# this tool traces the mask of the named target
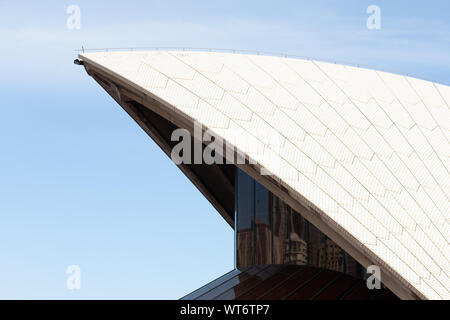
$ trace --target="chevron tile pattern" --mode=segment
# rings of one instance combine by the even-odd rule
[[[81,58],[131,82],[142,90],[166,102],[191,119],[197,120],[245,153],[306,199],[342,232],[351,235],[376,261],[398,274],[407,286],[429,299],[450,299],[450,200],[450,87],[394,74],[366,69],[306,60],[264,56],[207,52],[101,52],[80,54]]]

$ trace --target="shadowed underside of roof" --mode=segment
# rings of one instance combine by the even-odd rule
[[[366,69],[312,61],[274,57],[202,52],[100,52],[80,54],[87,71],[137,120],[129,106],[138,103],[179,127],[193,131],[193,122],[199,122],[254,161],[256,165],[244,165],[242,169],[299,212],[348,252],[364,266],[375,264],[381,266],[384,283],[401,298],[450,299],[450,252],[448,240],[450,236],[450,87],[412,78]],[[225,200],[217,201],[217,196],[203,188],[203,192],[223,216],[228,212],[230,225],[233,207],[224,208]],[[141,120],[141,124],[157,143],[160,136]],[[197,180],[188,167],[190,178],[198,187],[208,182]],[[260,168],[268,170],[272,175],[260,176]],[[165,143],[166,153],[170,154],[170,147]]]

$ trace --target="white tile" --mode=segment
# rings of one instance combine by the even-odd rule
[[[282,153],[283,157],[287,162],[291,164],[301,172],[304,173],[308,172],[309,173],[315,173],[317,169],[317,164],[306,155],[302,150],[297,147],[290,141],[286,141],[282,149],[283,149]]]
[[[394,124],[391,120],[375,99],[371,99],[366,104],[365,102],[353,101],[359,109],[367,118],[374,126],[384,128],[389,128]]]
[[[161,52],[160,54],[149,55],[142,59],[142,61],[151,66],[165,75],[170,78],[175,79],[192,79],[196,72],[193,68],[186,64],[181,61],[170,54]]]
[[[421,129],[414,125],[411,129],[399,128],[402,133],[407,139],[409,143],[414,149],[416,153],[423,155],[427,158],[433,151],[433,150],[431,146],[422,132]]]
[[[393,269],[397,272],[404,278],[412,284],[416,285],[420,282],[420,278],[414,270],[415,266],[409,266],[394,252],[395,248],[389,248],[382,240],[378,240],[376,245],[368,245],[369,248],[386,263],[389,267]]]
[[[295,84],[299,81],[299,77],[292,68],[289,68],[283,60],[277,57],[263,56],[249,56],[249,59],[259,66],[262,69],[269,74],[279,82],[283,84],[288,83]]]
[[[364,186],[371,193],[377,195],[383,196],[386,192],[385,187],[381,184],[370,170],[366,168],[362,162],[356,157],[352,163],[341,163],[344,167],[354,175]]]
[[[246,121],[250,121],[252,116],[252,112],[246,107],[236,99],[229,94],[230,93],[225,92],[221,100],[213,99],[209,99],[205,98],[206,102],[213,104],[227,116],[232,119],[234,119]]]
[[[340,206],[337,212],[331,212],[329,215],[338,225],[351,234],[354,238],[358,239],[361,243],[367,246],[376,244],[377,239],[373,233],[371,228],[364,225],[357,219],[352,215],[345,209]]]
[[[283,123],[284,130],[283,131],[284,136],[292,141],[303,140],[305,139],[306,132],[293,118],[292,120],[291,114],[285,112],[284,110],[276,109],[273,114],[264,114],[262,113],[258,115],[266,121],[276,128],[277,128],[279,123]]]
[[[422,80],[413,78],[406,78],[415,91],[420,97],[421,99],[428,107],[433,108],[443,106],[445,105],[445,102],[441,96],[432,82]]]
[[[437,125],[437,124],[432,117],[432,116],[425,106],[422,102],[423,101],[416,102],[418,103],[412,104],[407,102],[403,102],[401,103],[404,109],[411,117],[416,124],[420,126],[430,130],[434,129]]]
[[[323,171],[324,170],[337,181],[340,185],[357,199],[362,200],[368,200],[369,196],[369,192],[347,169],[338,162],[337,161],[334,167],[322,167]]]
[[[354,201],[353,196],[349,193],[332,177],[322,168],[318,167],[315,173],[305,172],[304,174],[310,178],[314,182],[325,192],[334,200],[340,205],[345,207],[345,205],[351,205]]]
[[[410,155],[413,150],[411,146],[407,140],[403,135],[401,131],[397,128],[398,127],[394,125],[388,129],[380,128],[378,128],[379,133],[383,136],[396,153],[401,154],[408,156]]]
[[[182,60],[189,65],[194,69],[200,72],[206,72],[217,73],[221,71],[223,67],[223,63],[218,60],[216,55],[207,53],[199,52],[172,52],[173,55]]]
[[[185,80],[187,79],[175,79],[174,81],[203,99],[213,99],[218,100],[222,99],[224,94],[224,90],[208,79],[204,76],[196,72],[193,79]]]
[[[400,192],[403,187],[395,176],[395,172],[392,171],[391,168],[387,167],[385,163],[380,160],[379,156],[375,155],[371,160],[361,159],[364,164],[384,187],[385,189],[396,192]]]
[[[432,300],[439,300],[443,299],[439,294],[424,281],[421,281],[420,283],[416,285],[416,287],[427,299]]]
[[[342,65],[332,63],[315,61],[314,64],[331,78],[331,79],[336,80],[347,82],[350,80],[350,74],[346,67]]]
[[[203,124],[208,128],[228,128],[230,120],[222,113],[210,104],[204,101],[200,100],[197,108],[188,110],[190,115],[199,122]]]
[[[249,89],[250,85],[239,77],[226,67],[217,73],[204,72],[203,74],[209,79],[226,91],[233,93],[246,94]]]
[[[137,71],[135,72],[133,77],[128,77],[128,79],[138,84],[149,91],[153,88],[165,88],[167,85],[168,77],[157,71],[153,68],[144,63],[141,63]]]
[[[391,213],[395,216],[396,220],[400,223],[403,228],[409,230],[413,230],[416,228],[417,224],[411,215],[409,215],[407,211],[402,206],[392,194],[393,193],[388,190],[383,198],[377,198],[382,202],[384,207]]]
[[[409,169],[413,173],[415,177],[421,185],[427,188],[434,189],[437,185],[436,181],[427,167],[425,162],[423,160],[428,158],[422,158],[414,152],[407,156],[401,154],[397,154],[402,161]]]
[[[383,81],[379,76],[376,71],[364,68],[358,67],[347,66],[346,68],[351,71],[354,82],[363,84],[369,93],[371,97],[375,98],[379,102],[387,103],[390,104],[395,98],[393,94]]]
[[[376,71],[380,77],[395,96],[402,102],[406,102],[410,104],[415,104],[421,100],[414,90],[409,84],[405,77],[400,75],[387,73],[386,72]]]
[[[262,88],[266,87],[269,88],[273,87],[273,81],[268,74],[259,68],[249,59],[247,55],[236,54],[234,55],[229,55],[222,59],[221,60],[228,68],[238,75],[252,86]]]
[[[446,288],[433,276],[429,279],[424,279],[424,283],[425,281],[427,284],[433,288],[433,290],[437,292],[442,299],[446,300],[450,299],[450,294],[448,288]]]
[[[372,124],[367,120],[366,116],[361,113],[353,102],[349,100],[346,100],[345,103],[341,104],[331,102],[332,107],[336,110],[337,113],[343,117],[343,118],[350,126],[364,130],[365,130]]]
[[[428,226],[423,228],[424,233],[428,236],[438,249],[444,256],[449,262],[450,260],[450,249],[448,241],[445,236],[447,236],[446,234],[442,234],[438,228],[432,223],[431,222]],[[442,264],[443,267],[446,264]]]
[[[433,201],[438,208],[439,208],[440,212],[445,214],[448,219],[450,215],[450,202],[448,198],[448,195],[444,194],[443,189],[437,186],[435,188],[431,189],[425,188],[425,190],[428,195]],[[449,236],[450,239],[450,233],[448,236]]]
[[[311,81],[318,82],[325,81],[326,75],[322,72],[320,70],[312,61],[307,60],[293,59],[289,58],[287,59],[283,59],[286,64],[300,76],[307,81]]]
[[[450,176],[444,165],[442,159],[435,153],[433,153],[428,157],[427,166],[433,176],[439,184],[448,187],[450,186]]]
[[[358,134],[363,140],[370,148],[374,152],[381,157],[385,157],[388,158],[394,153],[394,149],[390,146],[390,142],[383,136],[381,134],[378,128],[373,127],[375,126],[370,126],[367,130],[355,129]]]
[[[436,223],[441,224],[445,222],[445,218],[433,201],[430,197],[422,187],[419,187],[418,191],[409,190],[410,193],[414,198],[420,205],[420,206],[433,223]]]
[[[373,158],[375,150],[371,148],[367,141],[358,133],[362,132],[354,128],[349,128],[344,134],[340,134],[336,132],[339,138],[352,153],[360,158],[369,159]]]
[[[400,241],[405,244],[406,248],[420,261],[426,266],[426,268],[430,273],[437,274],[441,272],[441,268],[437,263],[432,257],[432,255],[428,252],[426,247],[417,239],[415,239],[410,231],[405,231],[400,235],[396,235],[399,240]],[[421,276],[426,276],[425,274]]]
[[[323,166],[329,167],[333,167],[336,161],[328,152],[327,154],[325,147],[321,145],[314,139],[310,135],[306,135],[302,141],[297,140],[293,141],[296,146],[306,154],[317,164]]]
[[[413,270],[413,272],[421,278],[426,278],[430,277],[430,272],[415,255],[410,252],[395,236],[392,236],[387,239],[380,239],[380,241],[384,243],[387,247],[395,253],[395,255],[399,257],[399,259]],[[423,262],[427,264],[429,257],[425,256],[421,256]]]
[[[305,104],[311,104],[317,106],[325,102],[325,101],[320,95],[310,84],[303,80],[304,79],[299,78],[297,82],[292,84],[293,83],[284,83],[283,86],[299,101]]]
[[[338,133],[332,132],[328,130],[324,136],[314,136],[314,139],[322,145],[333,158],[341,162],[345,162],[349,163],[354,161],[355,155],[350,148],[353,146],[348,146],[344,143],[350,143],[344,139],[349,136],[341,136],[340,139],[337,136]],[[356,148],[356,151],[362,151]]]
[[[308,82],[315,90],[321,97],[327,101],[331,101],[337,104],[341,105],[345,103],[348,99],[348,98],[337,85],[327,78],[325,78],[322,82],[318,82],[308,81]]]
[[[450,270],[448,261],[448,257],[446,258],[442,253],[437,246],[424,231],[424,228],[420,227],[410,231],[411,237],[413,237],[425,250],[433,259],[435,263],[437,263],[441,269],[449,271]],[[446,248],[444,245],[443,249],[448,248],[448,244]]]
[[[448,108],[449,106],[450,108],[450,87],[440,84],[434,83],[436,84],[434,84],[440,95],[444,100]]]
[[[319,121],[326,127],[336,132],[345,132],[350,125],[346,123],[345,119],[340,116],[332,106],[325,102],[319,105],[315,105],[304,103],[302,103],[303,107],[307,109],[316,116]]]
[[[384,202],[384,197],[376,197],[371,195],[368,201],[362,202],[367,211],[371,213],[383,227],[387,229],[391,234],[398,235],[402,233],[404,229],[400,223],[400,219],[397,219],[396,215],[388,211],[387,207]]]
[[[305,131],[312,134],[319,135],[324,135],[327,129],[319,120],[315,115],[310,112],[305,106],[301,105],[295,110],[289,110],[283,111],[294,121]]]
[[[419,182],[413,174],[413,171],[404,163],[395,152],[390,158],[383,158],[381,159],[388,169],[389,168],[401,185],[402,186],[410,190],[416,190],[419,186]],[[394,191],[399,191],[398,189]]]
[[[391,120],[392,121],[399,127],[408,129],[415,125],[415,123],[411,116],[407,113],[398,99],[396,99],[391,103],[384,103],[380,104],[380,107],[384,110]]]
[[[198,107],[199,101],[199,97],[177,83],[172,80],[168,80],[166,87],[162,88],[152,88],[150,91],[175,107],[179,107],[181,111],[187,112],[187,109],[194,109]]]
[[[366,226],[371,232],[374,235],[378,238],[389,238],[389,231],[379,220],[377,216],[377,212],[370,212],[367,208],[357,201],[356,200],[353,204],[349,205],[343,205],[344,208],[358,221],[364,226]]]
[[[440,127],[444,130],[449,131],[450,129],[450,109],[448,106],[444,105],[440,107],[431,108],[430,111],[434,119]]]
[[[417,224],[423,227],[428,226],[431,222],[429,218],[425,214],[420,206],[411,194],[407,190],[403,189],[401,193],[390,193],[406,211],[412,218]]]
[[[245,105],[251,110],[256,113],[260,114],[261,113],[269,114],[273,114],[277,107],[269,100],[253,87],[250,87],[246,93],[242,94],[231,92],[229,93],[231,94]]]
[[[445,167],[450,171],[450,144],[447,140],[442,130],[437,127],[433,130],[429,130],[423,129],[422,132],[424,134],[425,138],[431,145],[433,149],[439,156],[442,160]]]

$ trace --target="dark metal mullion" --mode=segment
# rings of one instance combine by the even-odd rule
[[[252,202],[251,223],[251,257],[252,265],[255,265],[256,257],[255,259],[256,251],[256,228],[255,224],[256,212],[256,184],[254,179],[251,179],[252,184],[252,199],[251,204]]]
[[[239,178],[238,176],[240,172],[240,169],[236,167],[235,174],[235,195],[234,199],[235,203],[234,222],[234,267],[236,270],[237,266],[237,242],[238,222],[238,213],[239,209],[238,207],[239,201],[238,203],[239,185]]]
[[[270,231],[270,263],[274,264],[274,260],[275,260],[273,252],[273,237],[274,229],[273,217],[275,213],[274,214],[273,205],[273,196],[271,191],[267,190],[267,202],[268,200],[267,209],[267,214],[269,215]]]
[[[291,262],[292,250],[291,236],[290,238],[291,232],[291,228],[292,224],[291,223],[292,215],[292,211],[290,207],[283,203],[285,210],[287,206],[286,215],[287,215],[286,220],[285,218],[287,224],[286,228],[287,232],[288,250],[288,260],[289,258],[288,264],[292,263]]]

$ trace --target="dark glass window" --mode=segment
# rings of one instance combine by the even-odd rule
[[[236,179],[236,223],[235,227],[236,237],[236,267],[242,267],[251,265],[270,264],[284,264],[307,265],[347,273],[361,278],[363,269],[356,261],[335,243],[313,225],[308,222],[302,215],[294,210],[244,172],[238,169]]]

